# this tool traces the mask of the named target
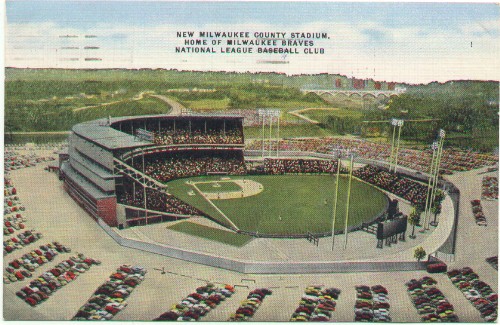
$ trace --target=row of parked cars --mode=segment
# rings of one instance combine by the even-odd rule
[[[33,153],[27,154],[21,154],[18,152],[10,150],[4,151],[4,171],[7,172],[14,170],[30,167],[36,166],[36,164],[48,161],[52,161],[56,158],[51,156],[50,157],[46,156],[40,156]]]
[[[230,316],[229,321],[246,321],[252,318],[262,303],[265,297],[272,294],[272,290],[265,288],[259,288],[253,290],[247,295],[246,299],[241,302],[238,308],[235,313]]]
[[[472,207],[472,211],[477,225],[482,226],[487,226],[487,223],[480,200],[472,200],[471,203]]]
[[[360,322],[391,322],[391,318],[389,314],[390,305],[388,296],[388,292],[386,288],[380,285],[376,285],[371,287],[364,285],[355,286],[356,292],[356,300],[354,309],[355,315],[355,321]]]
[[[482,182],[482,193],[481,198],[485,200],[498,200],[498,178],[496,177],[488,176],[484,176]]]
[[[85,304],[81,307],[73,318],[73,320],[111,320],[117,314],[127,306],[126,300],[133,291],[144,279],[147,272],[145,268],[139,266],[121,265],[115,272],[110,275],[109,279],[98,288]]]
[[[4,215],[4,224],[3,231],[4,235],[9,235],[14,233],[14,232],[22,230],[26,228],[25,224],[26,218],[21,215],[22,214],[17,213],[17,214]]]
[[[498,296],[489,285],[479,279],[479,277],[469,266],[461,269],[457,269],[447,272],[448,276],[454,285],[462,292],[466,299],[478,309],[484,319],[492,322],[497,319],[497,312]]]
[[[191,293],[180,302],[176,304],[168,311],[162,314],[154,320],[157,321],[196,321],[207,314],[223,301],[232,296],[235,291],[234,285],[226,285],[223,287],[217,287],[212,283],[208,283],[204,286],[198,287],[195,292]]]
[[[26,246],[37,241],[42,238],[42,234],[33,230],[29,231],[29,230],[18,234],[3,241],[4,256],[9,254],[18,249],[21,249]]]
[[[299,305],[293,314],[290,320],[293,321],[331,321],[333,318],[333,314],[336,308],[336,301],[337,301],[342,290],[335,288],[326,288],[322,285],[313,285],[306,287],[304,294],[301,298]]]
[[[441,291],[436,287],[437,281],[430,277],[426,276],[418,280],[413,279],[406,283],[408,293],[412,302],[421,318],[425,322],[459,322],[458,316],[455,313],[453,305],[449,303],[449,302]]]
[[[32,277],[30,272],[34,272],[39,267],[53,260],[55,256],[61,253],[67,253],[72,252],[70,248],[63,245],[58,242],[54,242],[42,245],[37,249],[33,250],[14,260],[10,261],[5,269],[6,272],[3,278],[4,283],[8,284],[12,282],[21,281],[26,277]],[[28,276],[24,274],[23,273],[29,274]],[[28,271],[24,272],[21,271]]]
[[[4,176],[4,220],[5,216],[14,213],[25,210],[25,207],[21,203],[20,199],[17,195],[17,190],[14,186],[12,180],[8,177]]]
[[[97,265],[101,262],[87,257],[82,254],[78,254],[58,264],[53,268],[43,273],[37,278],[33,280],[26,286],[17,292],[16,295],[30,305],[34,307],[49,299],[50,295],[61,288],[72,282],[81,274],[85,272],[93,265]]]
[[[486,259],[487,264],[488,263],[496,270],[498,270],[498,256],[493,256]]]

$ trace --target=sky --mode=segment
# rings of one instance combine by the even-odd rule
[[[204,2],[86,1],[11,1],[6,2],[5,53],[5,65],[13,67],[52,68],[159,68],[169,69],[250,72],[272,71],[290,74],[338,73],[343,75],[380,80],[417,83],[463,79],[500,80],[500,6],[493,3],[408,3],[284,2]],[[304,54],[304,47],[298,47],[299,54],[270,54],[266,53],[236,54],[220,53],[219,46],[214,46],[218,53],[196,54],[175,53],[175,48],[183,46],[184,39],[176,36],[178,31],[249,32],[252,39],[255,32],[286,32],[284,39],[289,39],[292,32],[326,32],[329,39],[312,39],[316,50],[323,49],[324,54]],[[288,62],[285,64],[269,64],[269,61]]]

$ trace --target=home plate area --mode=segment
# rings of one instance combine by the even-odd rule
[[[219,200],[243,198],[256,195],[262,192],[265,189],[261,183],[247,179],[232,179],[229,177],[224,177],[217,181],[191,182],[190,185],[194,187],[205,196],[208,200]]]

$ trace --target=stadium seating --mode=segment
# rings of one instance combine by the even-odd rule
[[[353,172],[353,175],[365,181],[405,199],[409,201],[414,205],[424,207],[427,193],[427,186],[404,176],[388,172],[379,168],[368,165]],[[439,191],[436,199],[438,202],[443,199]]]
[[[293,174],[312,173],[332,173],[336,172],[337,168],[337,162],[329,160],[309,159],[268,159],[270,158],[264,160],[264,166],[263,173],[271,175]]]
[[[390,156],[391,150],[390,144],[375,143],[359,139],[351,139],[335,137],[328,137],[317,139],[308,138],[302,139],[284,139],[279,141],[279,151],[292,151],[315,152],[327,154],[331,154],[332,148],[339,149],[347,149],[354,153],[358,156],[363,158],[384,161],[388,161]],[[450,147],[443,150],[443,154],[442,158],[440,171],[444,174],[451,174],[455,171],[465,171],[495,164],[498,160],[498,155],[484,154],[470,150],[466,150]],[[401,148],[398,157],[398,163],[403,166],[423,172],[428,172],[432,156],[432,149],[427,149],[423,150],[407,148]],[[262,146],[262,140],[257,140],[246,146],[246,150],[261,150]],[[276,142],[271,145],[276,148]],[[267,141],[264,144],[269,145]]]
[[[203,215],[202,212],[172,195],[160,192],[150,188],[146,188],[147,204],[148,209],[162,212],[183,215]],[[142,185],[136,184],[135,196],[133,192],[133,187],[131,183],[134,180],[124,178],[123,192],[117,192],[117,198],[119,203],[136,207],[144,208],[144,191]]]
[[[242,130],[237,129],[221,130],[216,130],[210,129],[206,132],[198,129],[190,131],[186,129],[175,128],[175,132],[173,128],[165,128],[154,133],[153,141],[157,144],[163,144],[167,145],[172,144],[243,144],[243,135]]]
[[[162,182],[166,182],[171,180],[180,178],[204,175],[211,172],[224,173],[235,175],[241,175],[246,174],[246,170],[244,162],[241,157],[227,153],[219,153],[213,152],[205,154],[198,154],[194,153],[174,154],[167,156],[154,156],[146,158],[144,169],[144,173]],[[134,168],[142,171],[142,161],[138,159],[133,164]]]

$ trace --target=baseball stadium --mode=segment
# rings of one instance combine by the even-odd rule
[[[12,146],[6,157],[6,218],[4,230],[17,236],[4,241],[4,254],[10,261],[6,268],[4,296],[15,300],[5,308],[9,319],[39,319],[34,307],[43,319],[186,320],[202,319],[208,321],[252,319],[263,321],[343,319],[416,322],[433,318],[433,312],[416,303],[420,286],[435,291],[437,278],[443,292],[455,305],[439,302],[444,311],[436,317],[450,321],[489,321],[497,318],[493,302],[483,304],[479,313],[465,301],[461,291],[453,288],[464,277],[475,276],[470,266],[472,248],[478,258],[495,253],[496,246],[468,245],[471,229],[475,235],[496,233],[496,218],[485,218],[495,210],[494,191],[483,182],[492,182],[496,167],[497,156],[443,146],[447,133],[439,129],[429,149],[400,147],[398,132],[405,125],[401,119],[391,119],[392,143],[377,143],[356,137],[281,137],[280,132],[281,113],[273,108],[254,111],[261,138],[245,139],[245,115],[223,113],[205,114],[173,109],[168,114],[109,117],[76,124],[71,129],[66,146],[53,151],[49,145]],[[333,295],[328,304],[339,309],[311,313],[305,306],[319,294]],[[364,310],[364,296],[386,297],[389,289],[391,293],[391,315],[384,300],[371,311]],[[10,258],[43,236],[59,239],[16,259]],[[37,272],[36,267],[55,260],[58,264],[19,290],[14,283],[26,281]],[[482,279],[496,285],[495,274],[488,271],[495,259],[489,257],[480,269]],[[261,309],[238,304],[248,292],[253,302],[269,296]],[[483,287],[482,299],[494,299],[494,289],[484,282],[476,282]],[[164,302],[172,297],[185,298],[182,303],[168,309]],[[469,191],[482,186],[484,200],[469,200],[476,195]],[[25,209],[30,212],[30,223],[38,230],[25,231]],[[475,212],[474,226],[466,216],[470,201]],[[72,251],[71,247],[89,254],[76,253],[67,261],[63,256]],[[339,296],[354,287],[356,295]],[[60,303],[57,297],[65,297],[64,308],[56,308]],[[202,299],[207,307],[195,307],[194,303]],[[109,280],[99,286],[100,281],[110,273]],[[478,241],[495,239],[482,235]],[[296,309],[296,297],[303,297]],[[79,279],[80,286],[68,284]],[[188,294],[192,286],[197,288],[195,293]],[[378,284],[366,287],[359,283]]]
[[[351,4],[323,2],[281,2],[57,1],[7,1],[4,121],[4,198],[3,319],[7,321],[86,321],[147,322],[151,321],[360,322],[422,323],[427,322],[497,322],[498,311],[498,219],[499,108],[498,11],[494,4]]]

